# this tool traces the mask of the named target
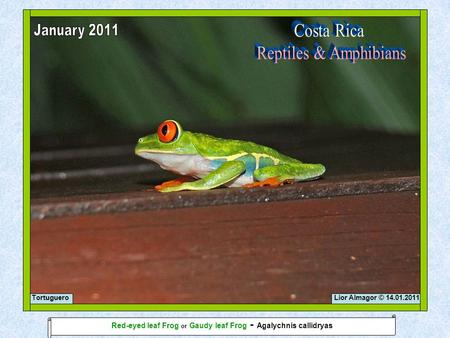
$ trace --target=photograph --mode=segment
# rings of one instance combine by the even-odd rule
[[[150,14],[132,10],[122,15],[112,13],[32,15],[29,19],[29,74],[24,78],[29,87],[29,108],[24,140],[29,142],[24,162],[30,172],[24,178],[29,187],[28,222],[24,227],[29,239],[24,268],[27,274],[24,299],[30,299],[31,310],[68,309],[135,310],[139,309],[212,310],[420,310],[426,298],[426,242],[422,235],[426,229],[426,192],[421,189],[427,174],[427,158],[423,154],[427,133],[423,62],[423,24],[420,16],[357,14],[309,14],[301,11],[233,12],[195,11],[182,13],[165,11]],[[381,294],[413,295],[401,304],[380,298],[375,302],[369,297]],[[48,297],[61,297],[52,305]]]

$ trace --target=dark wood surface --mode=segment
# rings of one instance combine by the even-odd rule
[[[306,129],[300,126],[280,124],[272,127],[221,129],[210,131],[216,136],[249,140],[274,147],[284,153],[308,162],[326,164],[327,171],[323,179],[273,188],[223,188],[202,192],[157,193],[152,186],[175,176],[136,156],[133,151],[134,141],[145,133],[121,133],[99,137],[74,135],[54,138],[33,138],[31,160],[31,292],[74,293],[75,303],[330,303],[330,293],[419,293],[419,137],[356,130]]]
[[[75,302],[80,303],[329,303],[331,293],[419,293],[419,199],[417,193],[410,191],[306,200],[206,207],[154,210],[148,211],[63,217],[33,221],[31,237],[31,292],[74,293]]]
[[[276,201],[295,200],[301,200],[313,198],[386,192],[405,191],[412,190],[417,191],[419,187],[419,179],[415,172],[384,172],[368,174],[335,176],[309,182],[289,184],[280,187],[246,188],[221,188],[203,192],[187,191],[167,194],[156,192],[151,185],[142,187],[140,191],[112,192],[106,194],[108,190],[95,194],[85,194],[36,199],[32,201],[31,210],[32,219],[39,219],[72,215],[150,210],[167,209],[187,207],[212,206],[260,202],[265,203]],[[118,185],[122,182],[118,181]]]

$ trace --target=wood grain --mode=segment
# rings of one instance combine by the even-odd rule
[[[419,197],[417,191],[406,191],[308,199],[278,202],[265,202],[189,208],[130,211],[122,213],[67,216],[31,221],[31,290],[35,293],[74,293],[75,303],[329,303],[331,293],[378,293],[382,292],[419,293]]]
[[[31,212],[32,219],[39,219],[87,214],[127,212],[134,211],[169,209],[192,207],[225,205],[275,201],[300,200],[347,195],[356,195],[372,193],[419,190],[419,177],[413,172],[404,172],[398,171],[355,175],[329,176],[315,181],[290,184],[275,188],[267,187],[250,189],[246,188],[222,188],[206,191],[185,191],[166,194],[155,191],[152,185],[143,186],[139,191],[109,192],[108,188],[111,184],[116,187],[124,183],[119,180],[109,182],[106,186],[98,185],[98,182],[93,182],[96,188],[101,189],[101,193],[94,194],[80,193],[76,195],[36,199],[32,199]]]

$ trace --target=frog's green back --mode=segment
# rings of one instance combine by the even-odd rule
[[[209,158],[217,158],[221,157],[225,158],[234,157],[242,153],[265,155],[274,159],[281,163],[293,163],[291,162],[302,163],[297,160],[282,154],[272,148],[254,143],[255,142],[219,138],[205,134],[186,132],[184,133],[190,133],[195,141],[195,147],[201,156]]]

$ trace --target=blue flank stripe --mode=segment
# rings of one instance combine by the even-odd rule
[[[250,154],[246,154],[248,155],[245,155],[235,159],[235,161],[241,161],[245,163],[246,169],[244,175],[248,176],[252,176],[254,171],[255,171],[256,165],[256,160],[254,156]],[[259,168],[261,168],[274,165],[274,161],[271,158],[267,157],[261,157],[259,161]],[[213,166],[214,170],[218,168],[225,162],[226,162],[226,159],[216,159],[212,160],[212,166]]]
[[[244,162],[246,167],[246,171],[244,174],[244,175],[249,176],[253,176],[253,172],[255,171],[256,167],[256,161],[254,156],[248,154],[238,158],[236,160]]]
[[[245,173],[243,173],[243,175],[250,176],[252,176],[254,171],[256,167],[256,163],[255,158],[251,155],[245,155],[235,159],[234,161],[241,161],[245,163],[246,169]],[[214,170],[220,167],[223,163],[227,161],[226,159],[215,159],[211,161]]]
[[[259,168],[263,168],[265,167],[274,165],[274,163],[275,163],[273,159],[269,157],[261,157],[259,161]]]

